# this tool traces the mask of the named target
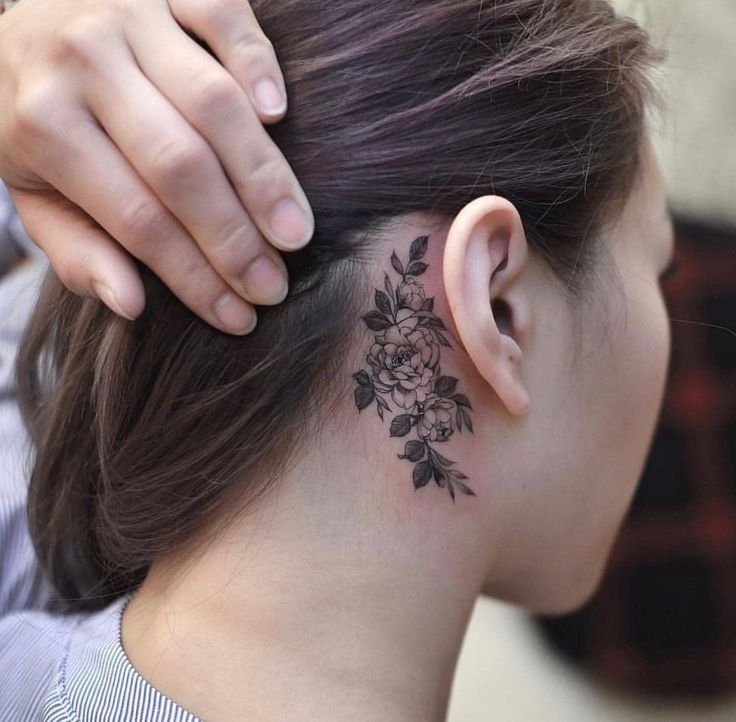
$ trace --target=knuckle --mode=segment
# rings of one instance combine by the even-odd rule
[[[56,34],[49,50],[52,60],[58,63],[71,63],[84,67],[94,67],[104,44],[107,33],[103,17],[92,15],[83,15],[76,18]]]
[[[213,250],[217,258],[218,269],[227,277],[233,279],[240,277],[252,261],[265,250],[265,244],[259,240],[256,232],[250,223],[235,222],[226,226],[218,236],[221,240]]]
[[[51,93],[44,87],[37,84],[18,93],[15,104],[13,136],[19,139],[25,136],[36,137],[47,134],[49,127],[48,121],[51,104]]]
[[[147,242],[148,240],[163,232],[166,224],[166,213],[156,200],[149,198],[137,198],[127,203],[124,207],[121,214],[121,223],[128,240],[127,246],[140,260],[147,260],[143,256],[151,257],[148,249],[156,245]]]
[[[89,131],[90,127],[95,124],[92,118],[75,108],[68,108],[68,99],[64,97],[63,90],[55,86],[56,80],[52,77],[45,81],[31,83],[18,91],[14,103],[14,111],[11,115],[10,133],[11,139],[21,143],[29,138],[37,142],[51,139],[57,147],[67,147],[69,139]],[[39,151],[44,148],[31,145],[32,150]]]
[[[204,74],[194,82],[194,103],[198,112],[209,114],[214,110],[233,107],[237,102],[240,90],[236,81],[229,74],[222,72]]]
[[[275,49],[273,44],[269,39],[269,38],[261,33],[259,33],[253,37],[252,42],[253,47],[257,49],[260,52],[270,57],[273,56],[275,59]]]
[[[268,201],[289,193],[290,186],[287,179],[288,172],[285,161],[270,155],[264,155],[253,159],[252,163],[246,171],[245,178],[238,190],[243,192],[246,197],[254,199],[256,206],[262,205],[258,202],[261,198],[265,205]]]
[[[236,44],[237,49],[244,65],[248,69],[267,70],[269,66],[276,65],[277,61],[275,51],[271,42],[264,36],[249,35],[240,39]]]
[[[122,15],[128,17],[140,9],[141,4],[139,0],[112,0],[111,5],[116,10]]]
[[[242,0],[209,0],[209,2],[199,3],[199,12],[201,20],[210,27],[214,28],[223,27],[223,24],[231,21],[233,17],[239,17],[242,13]]]
[[[211,277],[216,276],[211,270],[206,259],[199,254],[193,254],[190,258],[188,253],[186,258],[177,266],[175,275],[170,282],[170,286],[177,296],[195,308],[206,308],[210,301],[213,293],[210,288],[214,284]],[[223,285],[220,278],[218,286]]]
[[[151,170],[155,178],[165,185],[175,185],[178,179],[189,176],[202,166],[205,161],[205,153],[201,145],[195,142],[185,141],[178,139],[174,139],[164,143],[157,151],[151,160]]]

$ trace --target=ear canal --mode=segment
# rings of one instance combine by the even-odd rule
[[[491,304],[493,315],[499,330],[503,334],[510,336],[512,336],[512,325],[511,310],[509,305],[504,299],[493,299]]]

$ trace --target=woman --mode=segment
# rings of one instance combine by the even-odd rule
[[[287,119],[269,130],[309,196],[317,225],[310,246],[286,257],[292,288],[283,304],[262,309],[258,328],[247,337],[228,337],[199,320],[143,265],[147,308],[133,325],[91,300],[77,298],[49,274],[20,350],[18,376],[21,405],[37,451],[29,489],[29,522],[38,557],[74,615],[12,614],[1,622],[2,679],[12,678],[12,715],[45,713],[48,719],[442,720],[445,716],[457,656],[475,599],[480,591],[547,615],[571,611],[592,595],[639,476],[661,403],[669,350],[668,320],[658,281],[672,255],[671,227],[645,115],[654,95],[647,70],[659,57],[642,31],[601,1],[451,0],[318,3],[313,0],[263,0],[253,10],[280,57],[292,105]]]

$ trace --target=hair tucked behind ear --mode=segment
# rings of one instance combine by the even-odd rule
[[[572,297],[583,292],[598,229],[622,205],[637,174],[647,106],[657,98],[647,71],[661,59],[642,30],[600,0],[341,0],[261,0],[252,5],[283,66],[291,103],[287,119],[268,129],[300,178],[315,212],[316,232],[308,248],[285,256],[290,275],[290,294],[281,306],[260,308],[258,329],[245,338],[224,335],[195,316],[141,263],[148,305],[135,323],[117,318],[98,301],[76,297],[50,271],[19,351],[17,378],[21,409],[36,451],[29,487],[29,524],[39,559],[70,609],[97,609],[141,584],[154,558],[195,545],[207,529],[256,504],[303,441],[308,422],[321,417],[339,385],[342,364],[370,289],[359,271],[383,222],[400,214],[426,211],[451,217],[476,196],[493,193],[508,197],[520,211],[531,247],[543,256]],[[252,479],[269,479],[256,488]]]

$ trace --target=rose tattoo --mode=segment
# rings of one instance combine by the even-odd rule
[[[415,490],[426,486],[433,477],[439,488],[447,488],[454,503],[456,486],[465,495],[477,496],[463,481],[469,477],[452,467],[456,463],[438,453],[433,445],[449,441],[456,430],[474,432],[469,413],[472,407],[466,396],[456,392],[459,379],[441,374],[440,347],[453,348],[442,332],[447,330],[442,320],[433,313],[434,297],[426,297],[423,285],[415,280],[423,274],[429,266],[421,260],[427,251],[428,235],[413,240],[406,268],[394,251],[391,257],[392,268],[401,278],[395,287],[385,272],[385,292],[377,289],[375,293],[375,309],[361,317],[368,328],[375,332],[374,341],[366,357],[370,371],[360,370],[352,375],[357,385],[354,391],[355,402],[359,412],[375,402],[378,415],[384,421],[384,412],[398,413],[390,423],[390,437],[405,437],[414,430],[417,438],[406,442],[404,453],[397,456],[415,464],[412,477]]]

